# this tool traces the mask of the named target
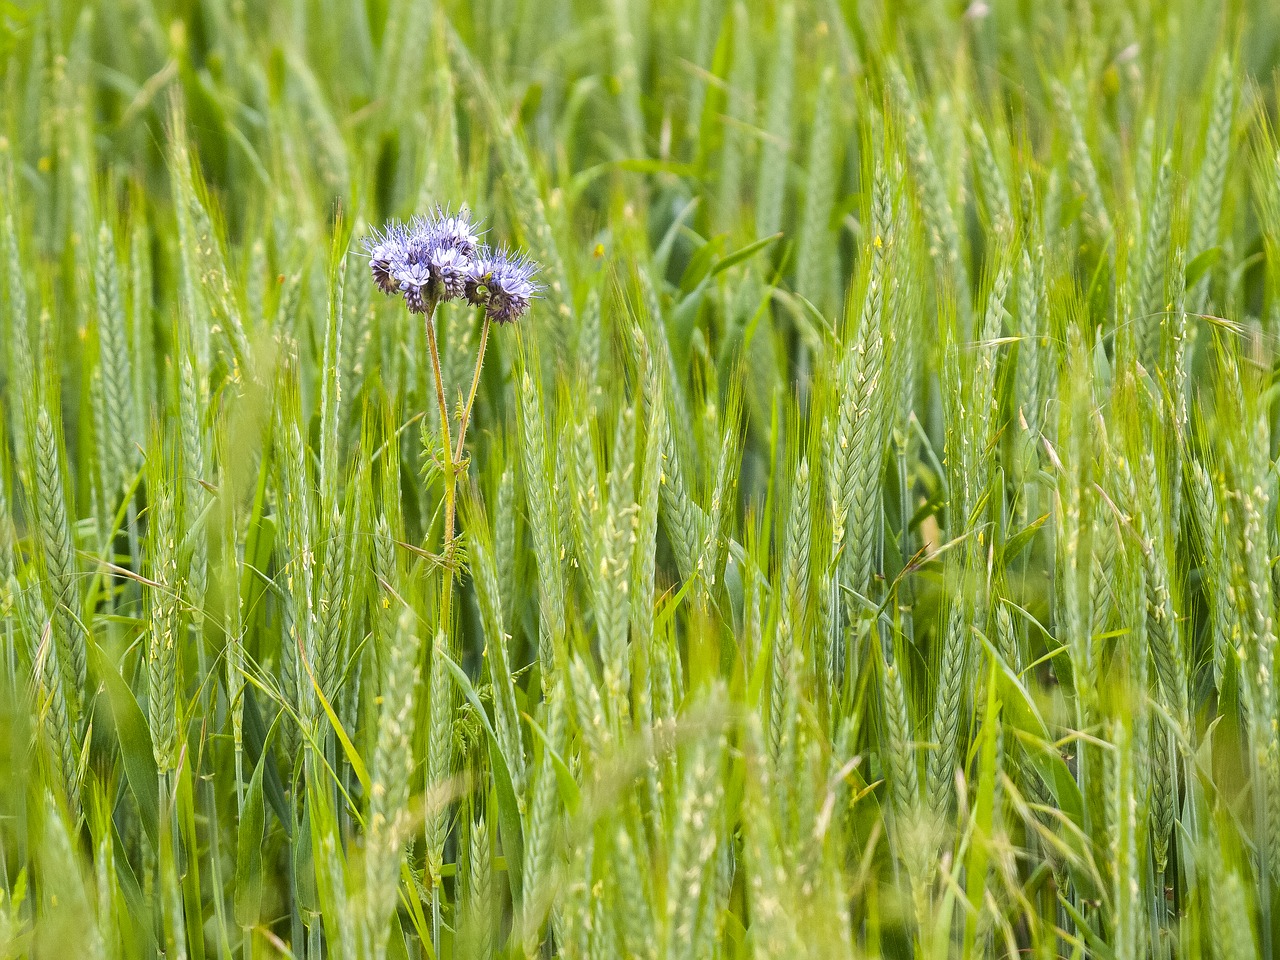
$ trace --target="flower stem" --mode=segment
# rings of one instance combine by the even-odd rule
[[[454,549],[454,533],[456,502],[456,469],[452,451],[448,410],[445,395],[434,321],[436,303],[433,299],[426,314],[425,328],[431,356],[442,432],[445,509],[441,590],[439,599],[440,611],[436,640],[437,644],[447,644],[451,626]]]
[[[444,548],[446,556],[450,556],[454,532],[456,480],[455,461],[453,455],[449,417],[442,376],[434,319],[435,306],[434,301],[426,314],[425,328],[431,356],[440,418],[443,447],[443,469],[445,480],[445,515]]]
[[[470,415],[477,391],[491,322],[490,318],[486,315],[483,323],[473,379],[466,404],[462,414],[456,448],[453,459],[455,463],[461,463],[464,452],[465,435],[467,430]]]

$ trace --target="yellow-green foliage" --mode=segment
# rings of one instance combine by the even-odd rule
[[[1280,8],[1262,0],[1071,0],[901,3],[888,0],[101,0],[0,6],[0,957],[745,959],[750,958],[1265,958],[1280,945],[1280,695],[1276,683],[1280,419],[1273,389],[1280,333],[1280,152],[1275,134]],[[493,248],[537,259],[540,295],[517,323],[489,322],[461,296],[423,316],[376,289],[361,236],[436,209],[467,210]]]

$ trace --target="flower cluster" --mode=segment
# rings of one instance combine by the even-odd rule
[[[485,307],[488,318],[499,323],[514,322],[524,315],[540,288],[534,281],[537,265],[522,255],[491,249],[480,241],[475,226],[465,212],[453,214],[438,208],[434,215],[414,217],[409,223],[392,222],[366,239],[372,277],[376,285],[387,295],[402,294],[411,313],[425,313],[444,300],[464,298],[473,305]]]

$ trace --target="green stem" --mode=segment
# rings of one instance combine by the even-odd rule
[[[445,496],[445,512],[442,557],[443,570],[440,600],[440,615],[436,643],[447,643],[452,613],[452,591],[456,546],[455,533],[458,470],[463,458],[466,432],[479,383],[491,321],[485,317],[473,378],[466,403],[463,410],[455,450],[450,433],[449,418],[433,317],[436,305],[433,300],[426,314],[426,333],[431,355],[443,444]],[[433,946],[438,956],[440,948],[441,904],[444,889],[436,877],[431,901]]]
[[[456,550],[455,537],[457,499],[457,482],[464,453],[466,432],[479,385],[491,321],[489,317],[485,316],[473,377],[465,406],[462,412],[456,446],[453,445],[434,322],[434,302],[427,314],[426,330],[431,356],[439,411],[444,452],[445,511],[443,551],[443,562],[446,569],[446,588],[442,594],[440,628],[446,630],[451,610],[451,584]]]
[[[440,426],[443,444],[444,472],[446,484],[446,504],[444,543],[446,554],[450,553],[455,517],[454,510],[455,506],[454,499],[455,464],[452,454],[450,421],[444,387],[434,320],[436,301],[432,300],[425,315],[425,328],[431,356],[440,421]]]
[[[481,338],[477,356],[474,374],[467,401],[462,415],[455,453],[453,458],[455,463],[461,463],[464,451],[465,436],[467,429],[472,408],[478,388],[491,321],[486,312],[483,324]]]
[[[433,298],[425,315],[425,328],[431,356],[438,405],[443,446],[443,469],[445,489],[445,513],[443,543],[443,564],[444,568],[440,599],[440,612],[438,638],[447,637],[451,621],[454,532],[456,509],[456,465],[454,461],[450,432],[449,417],[442,376],[434,319],[436,302]]]
[[[442,883],[438,877],[434,878],[433,891],[431,902],[431,925],[432,945],[436,956],[440,956],[441,907],[441,899],[443,895]]]

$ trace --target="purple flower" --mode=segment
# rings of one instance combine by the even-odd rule
[[[433,282],[444,299],[452,299],[464,296],[465,284],[471,262],[455,248],[438,242],[428,251],[427,260]]]
[[[488,318],[499,323],[512,323],[524,315],[540,288],[533,280],[538,266],[524,256],[491,250],[480,242],[476,227],[465,209],[455,214],[437,206],[434,215],[418,216],[407,224],[394,221],[365,239],[372,277],[378,288],[388,295],[402,294],[411,313],[424,313],[443,300],[466,297],[471,304],[485,307]]]
[[[475,225],[471,221],[466,210],[452,216],[448,211],[437,208],[436,216],[430,227],[431,237],[438,245],[456,250],[463,258],[475,257],[480,244]]]
[[[398,282],[399,288],[404,294],[406,304],[411,313],[426,313],[427,301],[432,297],[430,268],[426,263],[405,263],[397,272],[395,278]]]
[[[495,252],[484,250],[473,263],[464,293],[471,304],[485,306],[488,317],[498,323],[515,322],[527,312],[532,298],[536,296],[540,288],[533,280],[537,268],[537,264],[522,255],[512,255],[502,251]]]
[[[382,231],[376,231],[369,237],[365,239],[365,245],[370,257],[370,267],[373,280],[383,293],[394,294],[400,291],[399,283],[395,278],[394,274],[407,259],[407,242],[408,232],[402,224],[392,222]]]

